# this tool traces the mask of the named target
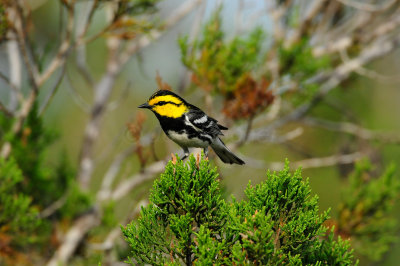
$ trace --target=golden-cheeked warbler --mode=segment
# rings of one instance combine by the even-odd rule
[[[163,130],[169,138],[182,147],[184,154],[183,159],[189,156],[189,147],[196,147],[204,149],[204,153],[207,157],[208,151],[208,146],[210,146],[224,163],[245,165],[245,162],[239,158],[228,149],[219,137],[222,133],[221,130],[227,130],[227,128],[219,124],[217,120],[206,115],[202,110],[195,106],[186,102],[183,98],[168,90],[159,90],[151,96],[147,102],[139,106],[139,108],[146,108],[151,110],[157,117]]]

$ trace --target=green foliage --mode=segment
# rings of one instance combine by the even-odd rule
[[[316,73],[322,69],[325,69],[329,67],[330,63],[329,57],[325,56],[319,57],[315,57],[312,53],[311,46],[308,45],[309,39],[304,37],[298,42],[294,44],[289,48],[285,48],[283,44],[280,47],[279,51],[280,65],[281,63],[280,70],[281,72],[286,74],[287,73],[304,78],[308,77]]]
[[[308,182],[303,182],[301,176],[300,171],[296,171],[292,177],[289,172],[289,168],[287,167],[278,174],[267,174],[268,177],[266,181],[254,187],[249,186],[245,191],[248,199],[245,203],[245,208],[242,213],[253,214],[260,212],[267,215],[264,219],[270,220],[269,225],[275,233],[274,242],[270,240],[273,244],[270,250],[271,253],[275,247],[279,247],[282,254],[278,254],[281,260],[288,254],[291,256],[298,257],[296,255],[307,257],[314,253],[320,244],[317,238],[310,238],[310,236],[320,236],[324,235],[326,229],[321,225],[327,218],[327,211],[321,215],[318,214],[318,200],[317,196],[310,198],[311,189],[309,187]],[[251,245],[249,242],[249,248],[254,248]],[[263,260],[266,264],[269,260]],[[284,246],[281,245],[284,241]]]
[[[340,239],[334,240],[332,232],[328,232],[323,224],[327,217],[327,212],[319,214],[317,196],[311,197],[311,190],[307,181],[303,181],[299,170],[291,175],[288,165],[280,173],[267,173],[267,181],[255,186],[249,185],[245,192],[248,199],[241,201],[233,199],[231,203],[226,203],[222,198],[216,170],[211,168],[207,160],[196,161],[192,155],[186,164],[179,160],[175,163],[169,162],[164,173],[155,182],[151,193],[149,206],[142,209],[140,219],[121,229],[132,249],[130,263],[145,263],[154,265],[192,263],[200,265],[210,265],[255,264],[260,265],[297,264],[351,265],[354,259],[348,242]]]
[[[30,246],[30,250],[49,250],[53,247],[48,245],[53,228],[51,219],[60,218],[72,219],[78,214],[86,211],[90,204],[90,198],[80,191],[74,180],[75,172],[69,164],[65,154],[51,164],[46,160],[48,149],[57,137],[54,131],[46,129],[43,125],[42,118],[37,115],[37,107],[36,104],[22,125],[21,133],[14,135],[10,133],[14,121],[0,114],[0,131],[2,135],[2,141],[8,141],[12,144],[13,148],[9,159],[0,165],[1,177],[0,183],[1,191],[0,216],[2,216],[0,223],[0,246],[4,245],[4,240],[1,239],[2,234],[11,234],[19,246],[15,252],[25,249],[30,243],[34,242],[36,246]],[[52,214],[52,218],[48,219],[40,218],[38,211],[46,208],[59,199],[65,199],[63,206]],[[17,264],[21,257],[12,253],[11,260],[8,264]],[[13,221],[7,223],[3,220]]]
[[[23,180],[22,173],[14,159],[11,158],[6,161],[0,158],[0,244],[6,235],[11,237],[10,244],[11,248],[17,245],[25,245],[33,240],[32,233],[39,225],[40,221],[37,217],[37,211],[33,206],[32,208],[31,200],[28,196],[18,191],[18,186]],[[4,246],[0,245],[0,254],[3,247]]]
[[[77,216],[85,212],[89,209],[92,204],[92,198],[87,194],[81,191],[77,182],[71,181],[68,185],[66,201],[65,202],[58,212],[62,218],[67,218],[72,219]]]
[[[380,177],[376,178],[371,176],[371,165],[368,161],[364,161],[356,165],[355,171],[350,177],[350,184],[344,194],[344,198],[339,209],[339,219],[338,224],[339,234],[352,236],[352,242],[357,251],[372,260],[376,261],[382,258],[383,254],[388,251],[390,247],[396,240],[396,235],[399,229],[397,220],[389,214],[392,211],[394,202],[399,199],[400,191],[400,181],[396,178],[394,165],[391,165]]]
[[[259,65],[260,59],[261,44],[264,34],[261,28],[257,28],[249,34],[248,38],[244,39],[236,37],[232,40],[228,42],[224,40],[224,33],[221,28],[221,17],[220,15],[221,9],[218,9],[204,28],[202,41],[197,40],[189,45],[187,37],[181,38],[179,42],[181,50],[183,64],[188,68],[193,71],[195,83],[206,90],[227,93],[234,91],[241,80]]]
[[[328,69],[331,65],[331,60],[329,56],[315,57],[312,53],[311,45],[309,47],[309,38],[303,37],[300,41],[294,44],[290,47],[286,47],[281,43],[279,51],[280,72],[285,75],[288,74],[300,83],[300,88],[295,95],[293,100],[295,104],[299,104],[309,100],[313,97],[318,90],[318,88],[315,84],[302,82],[324,69]]]
[[[111,202],[107,202],[103,207],[103,211],[102,222],[101,224],[105,226],[106,228],[111,229],[115,228],[115,226],[118,226],[118,222],[115,216],[115,211],[116,205],[114,201],[109,201]]]
[[[22,171],[25,181],[21,186],[23,192],[32,196],[33,203],[43,206],[49,205],[60,196],[65,188],[66,183],[63,179],[65,176],[59,172],[56,174],[52,172],[51,168],[44,165],[44,160],[46,156],[47,148],[53,143],[56,138],[55,132],[44,128],[42,120],[37,114],[37,104],[29,114],[24,124],[20,134],[13,136],[11,142],[13,147],[12,154]],[[42,196],[46,194],[46,198]]]
[[[45,208],[54,202],[67,194],[66,202],[58,212],[63,217],[67,218],[72,218],[76,215],[85,211],[90,204],[90,198],[85,194],[80,191],[74,179],[75,173],[68,161],[67,157],[64,152],[60,157],[56,165],[49,165],[46,160],[48,149],[57,138],[57,134],[52,130],[44,128],[42,118],[37,115],[37,105],[35,105],[25,121],[20,134],[14,136],[8,133],[11,123],[5,119],[0,121],[5,137],[13,145],[12,154],[21,170],[24,181],[18,184],[18,189],[25,194],[30,195],[33,203],[41,208]]]
[[[211,236],[217,236],[222,234],[222,230],[227,218],[226,204],[220,193],[219,183],[216,179],[218,175],[215,169],[211,169],[207,161],[203,160],[198,164],[192,155],[189,160],[189,165],[185,165],[180,159],[175,165],[171,162],[166,166],[166,170],[154,184],[150,197],[151,204],[146,208],[142,209],[138,226],[130,223],[123,231],[132,248],[132,255],[138,263],[162,264],[172,261],[188,262],[192,260],[193,235],[202,226],[208,229]]]

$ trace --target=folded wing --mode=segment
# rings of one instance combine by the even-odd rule
[[[203,133],[209,134],[210,135],[214,138],[218,136],[224,134],[220,131],[222,130],[226,130],[227,128],[219,124],[217,120],[213,118],[206,115],[203,111],[198,108],[194,106],[193,105],[187,115],[187,120],[186,122],[191,124],[197,130]]]

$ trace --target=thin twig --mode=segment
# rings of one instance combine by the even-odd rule
[[[100,221],[98,211],[94,209],[78,218],[74,223],[72,227],[68,230],[61,244],[53,256],[47,264],[47,266],[53,266],[64,265],[72,255],[76,248],[83,238],[91,228],[98,225]]]
[[[20,90],[13,84],[11,82],[8,78],[4,73],[0,72],[0,78],[10,87],[14,94],[15,93],[17,96],[17,98],[20,104],[21,103],[23,102],[23,96]],[[11,109],[11,106],[10,107]]]
[[[353,152],[355,153],[334,155],[331,156],[314,158],[308,159],[292,162],[290,164],[292,168],[296,168],[301,167],[302,169],[313,168],[327,167],[342,164],[350,164],[363,158],[368,154],[361,152]],[[268,169],[276,171],[280,170],[284,168],[285,164],[281,162],[271,162],[267,164]]]
[[[126,86],[124,86],[124,88],[121,92],[119,98],[111,102],[107,105],[107,110],[111,111],[114,110],[120,106],[124,101],[128,99],[130,89],[131,85],[131,82],[127,82]]]
[[[90,112],[90,106],[83,98],[78,92],[75,88],[73,84],[69,74],[67,73],[65,77],[67,78],[65,79],[68,90],[75,104],[81,108],[85,113],[89,114]]]
[[[345,122],[334,122],[316,118],[308,117],[301,120],[306,124],[312,126],[320,127],[328,130],[350,134],[355,136],[361,139],[370,140],[374,140],[387,143],[400,144],[400,133],[395,133],[389,134],[391,133],[376,132],[362,127],[353,123]]]
[[[246,128],[245,132],[242,139],[239,141],[238,146],[241,146],[247,141],[250,134],[250,130],[251,132],[254,116],[253,114],[247,121]]]
[[[68,197],[68,193],[65,193],[63,196],[54,202],[39,213],[39,218],[44,219],[52,215],[58,210],[62,207],[63,207],[66,202]]]
[[[365,76],[369,78],[374,80],[378,80],[384,82],[396,82],[400,81],[400,77],[397,75],[389,76],[381,74],[376,71],[369,69],[366,68],[362,66],[358,66],[360,67],[356,69],[353,71],[360,75]],[[340,55],[343,62],[347,62],[351,60],[346,50],[344,49],[345,50],[340,50]]]
[[[19,1],[14,1],[12,7],[13,12],[7,12],[14,15],[12,28],[15,30],[18,44],[20,50],[26,67],[30,84],[32,89],[27,98],[22,100],[20,107],[17,113],[18,114],[10,131],[14,134],[16,134],[21,130],[23,123],[31,110],[39,92],[39,88],[61,64],[60,59],[64,63],[65,49],[67,48],[65,44],[61,45],[59,52],[56,57],[50,65],[47,71],[45,71],[43,75],[39,75],[37,62],[35,62],[31,45],[29,41],[27,31],[26,33],[27,28],[24,15],[23,4]],[[0,155],[3,158],[7,158],[11,152],[12,148],[11,143],[7,141],[1,146]],[[73,20],[73,6],[69,6],[69,18]],[[72,32],[73,22],[70,21],[68,28]],[[58,62],[56,67],[54,62]]]
[[[9,66],[10,79],[9,79],[1,73],[1,78],[11,87],[9,105],[10,112],[15,112],[19,103],[21,103],[23,99],[22,92],[21,94],[22,71],[21,60],[15,33],[14,31],[9,31],[9,41],[7,42],[7,46]]]
[[[141,37],[138,41],[131,44],[121,53],[118,53],[121,40],[114,38],[109,38],[107,42],[110,54],[106,73],[95,88],[95,97],[90,119],[85,128],[84,138],[81,150],[78,177],[79,182],[82,189],[87,189],[89,185],[94,167],[93,160],[93,148],[96,140],[99,134],[99,127],[113,86],[116,78],[122,68],[136,51],[148,45],[154,40],[159,38],[162,34],[161,32],[153,30],[149,35]],[[184,2],[166,21],[164,27],[164,32],[173,26],[195,8],[202,1],[200,0]],[[112,14],[108,17],[111,18]]]
[[[52,74],[61,66],[65,64],[67,55],[71,47],[72,34],[74,27],[74,15],[75,13],[74,8],[74,4],[66,4],[66,2],[61,1],[67,9],[67,24],[65,34],[65,38],[60,45],[57,53],[53,59],[49,64],[42,74],[38,77],[37,82],[38,86],[40,86],[51,77]]]
[[[52,100],[57,92],[63,79],[65,73],[66,67],[66,65],[64,64],[58,75],[58,76],[55,81],[53,86],[51,87],[50,91],[45,99],[38,112],[39,116],[43,115],[43,114],[46,110]]]
[[[20,50],[28,73],[28,78],[31,85],[32,89],[28,97],[22,101],[21,105],[17,113],[17,115],[11,128],[11,133],[16,134],[21,130],[23,123],[25,119],[28,115],[35,101],[38,94],[39,89],[36,81],[37,77],[37,68],[35,64],[30,61],[34,59],[32,59],[31,48],[27,39],[27,38],[23,15],[23,11],[19,1],[15,1],[12,7],[8,13],[13,15],[14,20],[13,29],[15,30],[18,44]],[[12,148],[11,143],[7,140],[2,146],[0,152],[0,157],[6,159],[10,155]]]
[[[135,208],[129,216],[129,220],[125,220],[119,223],[119,225],[112,230],[110,232],[102,243],[96,243],[90,244],[90,248],[91,248],[95,250],[111,250],[114,246],[115,241],[119,238],[120,239],[122,239],[121,229],[120,224],[125,224],[133,219],[134,219],[139,215],[142,208],[143,207],[145,207],[149,204],[148,200],[142,200],[134,204]]]
[[[134,54],[141,49],[148,46],[151,43],[158,39],[162,36],[162,32],[156,30],[152,30],[146,35],[141,37],[136,41],[134,41],[128,45],[124,52],[120,56],[120,61],[119,59],[120,64],[125,64],[131,57]],[[175,25],[183,18],[195,9],[203,0],[195,0],[193,1],[186,1],[173,12],[170,16],[165,22],[163,28],[163,33]]]
[[[327,0],[316,0],[311,3],[305,13],[304,17],[299,24],[300,24],[296,29],[290,40],[289,39],[286,45],[290,47],[293,43],[297,42],[303,36],[310,26],[313,19],[315,19],[320,12],[326,5]]]
[[[359,56],[338,66],[335,70],[330,73],[330,78],[322,84],[318,93],[314,96],[312,100],[300,106],[288,114],[275,121],[260,132],[251,132],[256,136],[260,134],[265,136],[269,134],[269,132],[274,130],[288,123],[288,122],[297,120],[301,118],[313,107],[320,102],[323,97],[342,82],[343,80],[347,79],[350,74],[361,66],[394,50],[400,43],[400,36],[394,39],[385,41],[377,41],[364,49]]]
[[[98,192],[99,200],[101,201],[110,197],[112,183],[113,183],[119,172],[123,163],[129,157],[133,154],[135,150],[135,146],[132,146],[125,150],[121,153],[116,156],[104,176],[100,191]]]
[[[204,18],[207,3],[208,2],[203,0],[200,5],[197,11],[196,16],[193,22],[192,27],[190,31],[188,41],[189,43],[193,43],[198,37],[200,30],[201,30],[202,22]],[[183,71],[181,80],[177,90],[181,94],[188,85],[189,85],[190,81],[190,72],[186,67],[184,71]],[[192,53],[191,52],[191,45],[187,48],[189,49],[188,54]]]
[[[83,28],[80,32],[79,30],[80,33],[77,39],[79,39],[83,38],[86,34],[92,21],[94,14],[97,9],[99,2],[99,0],[94,0],[90,1],[93,2],[91,6],[90,10],[86,19],[83,23],[84,27]]]
[[[372,12],[380,12],[386,10],[391,7],[391,6],[397,2],[397,0],[387,0],[386,2],[382,1],[380,1],[384,3],[374,4],[372,4],[359,1],[347,0],[336,0],[346,5],[363,11]]]
[[[33,91],[36,95],[38,93],[39,87],[37,80],[39,75],[37,65],[34,59],[32,48],[28,39],[28,35],[26,31],[26,23],[24,18],[22,5],[19,1],[15,1],[14,6],[15,15],[14,22],[14,28],[16,33],[17,41],[22,57],[23,58],[28,75],[28,78]]]
[[[8,109],[8,108],[4,106],[4,105],[0,100],[0,111],[8,117],[10,118],[14,116],[14,113],[9,110]]]
[[[92,21],[95,12],[98,5],[98,0],[93,0],[86,3],[86,7],[89,7],[90,9],[88,12],[82,11],[81,16],[78,20],[75,38],[77,41],[77,43],[81,43],[81,41],[85,36]],[[95,87],[95,82],[93,77],[91,73],[88,68],[86,61],[86,45],[76,45],[76,65],[79,71],[78,73],[80,74],[91,88]]]
[[[118,200],[122,198],[135,188],[144,183],[149,181],[153,179],[155,175],[161,172],[165,169],[165,161],[161,160],[162,161],[155,162],[148,166],[143,170],[143,172],[136,174],[121,182],[114,190],[111,195],[111,199],[114,200]]]
[[[121,65],[118,64],[117,58],[118,54],[117,51],[121,41],[114,39],[109,41],[109,59],[107,63],[107,70],[98,84],[95,89],[94,102],[91,109],[89,121],[86,125],[85,129],[83,142],[80,155],[80,159],[78,175],[78,180],[82,189],[87,190],[89,186],[94,167],[93,156],[93,147],[99,135],[100,124],[106,109],[106,105],[108,101],[117,76],[121,69]]]

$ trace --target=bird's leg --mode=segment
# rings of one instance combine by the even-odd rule
[[[189,155],[189,149],[186,147],[182,147],[184,152],[184,154],[182,158],[180,159],[182,160],[186,159]]]
[[[205,158],[208,158],[208,147],[205,147],[203,150]]]

